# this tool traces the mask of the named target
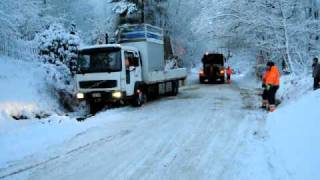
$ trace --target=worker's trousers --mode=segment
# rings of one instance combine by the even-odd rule
[[[268,91],[268,100],[270,105],[276,105],[276,93],[279,88],[279,86],[276,86],[272,85],[270,89]]]
[[[320,87],[319,82],[320,84],[320,78],[314,78],[314,87],[313,85],[314,90],[316,90],[320,88],[319,85]]]

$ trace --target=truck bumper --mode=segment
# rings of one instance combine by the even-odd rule
[[[199,79],[201,83],[210,83],[219,82],[223,82],[225,81],[225,77],[223,76],[216,76],[212,77],[204,76],[199,76]]]
[[[120,101],[126,99],[126,94],[124,92],[118,91],[114,91],[110,92],[96,92],[82,93],[84,97],[78,100],[84,100],[92,102],[107,102],[105,103],[111,102],[115,102]]]

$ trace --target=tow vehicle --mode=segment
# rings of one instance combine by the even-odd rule
[[[225,82],[225,68],[224,66],[225,58],[223,54],[209,53],[205,53],[202,59],[202,67],[199,72],[199,79],[200,83],[214,83],[218,82],[223,83]]]

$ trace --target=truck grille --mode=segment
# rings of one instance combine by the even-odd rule
[[[117,87],[117,81],[115,80],[107,80],[103,81],[83,81],[79,82],[79,85],[81,89],[95,89],[112,88]]]

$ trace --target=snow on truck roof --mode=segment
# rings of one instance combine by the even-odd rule
[[[125,49],[136,50],[138,50],[134,47],[124,46],[120,44],[100,44],[102,45],[98,45],[84,46],[79,48],[80,51],[88,50],[101,49],[119,48]]]
[[[111,48],[121,48],[121,45],[119,44],[103,44],[99,45],[95,45],[87,46],[83,46],[79,48],[80,51],[85,50],[96,49]]]

